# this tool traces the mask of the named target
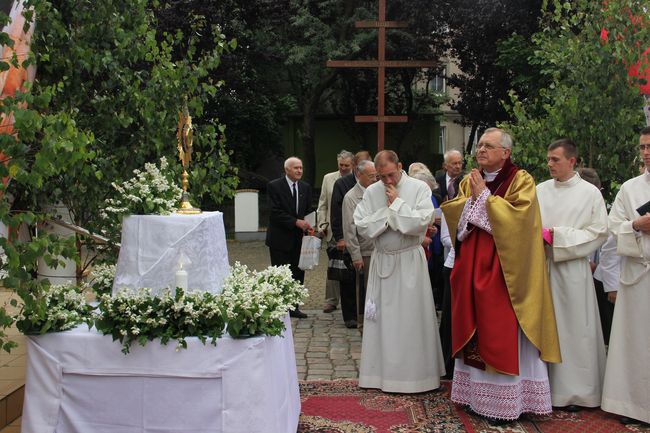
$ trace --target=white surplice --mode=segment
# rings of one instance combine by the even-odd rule
[[[605,347],[589,258],[607,239],[607,213],[604,201],[598,188],[575,175],[564,183],[553,179],[540,183],[537,188],[543,227],[553,228],[553,246],[545,245],[545,250],[562,357],[562,362],[548,366],[552,402],[553,406],[577,405],[587,407],[596,407],[600,405],[606,358]]]
[[[378,182],[369,186],[354,213],[354,220],[360,234],[373,239],[376,246],[371,258],[366,297],[366,307],[373,303],[377,308],[374,320],[365,315],[359,380],[360,387],[378,388],[388,392],[417,393],[440,387],[440,376],[445,374],[444,363],[435,316],[435,310],[425,254],[421,245],[428,225],[431,221],[434,209],[429,188],[424,182],[409,177],[403,172],[397,186],[398,198],[388,207],[384,183]]]
[[[648,313],[650,309],[650,234],[633,231],[632,221],[640,216],[635,210],[650,200],[650,174],[647,170],[644,174],[629,180],[623,184],[610,211],[609,224],[611,232],[617,239],[617,253],[622,256],[620,282],[614,311],[601,408],[604,410],[646,422],[650,422],[650,335],[650,321]]]

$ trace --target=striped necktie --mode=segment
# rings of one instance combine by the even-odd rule
[[[450,200],[455,197],[455,192],[454,183],[455,179],[450,179],[447,186],[447,192],[448,200]]]

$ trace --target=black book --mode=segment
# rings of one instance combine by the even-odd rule
[[[650,201],[647,202],[635,210],[642,216],[645,215],[645,214],[650,212]]]

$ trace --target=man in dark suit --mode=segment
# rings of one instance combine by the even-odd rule
[[[439,186],[439,193],[443,201],[446,201],[456,197],[459,185],[462,179],[463,161],[462,154],[457,150],[449,150],[444,155],[444,159],[446,170],[446,172],[436,177],[436,181]]]
[[[312,190],[309,184],[300,180],[303,173],[302,161],[295,157],[290,157],[284,163],[285,175],[268,183],[267,188],[267,193],[271,207],[270,218],[266,236],[266,244],[269,248],[272,266],[289,264],[294,279],[304,283],[304,271],[298,267],[302,238],[305,232],[311,231],[313,227],[303,218],[312,211]],[[304,318],[308,316],[297,307],[289,312],[291,317]]]

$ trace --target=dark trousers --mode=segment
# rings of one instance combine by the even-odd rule
[[[298,266],[300,255],[300,248],[289,251],[285,251],[269,248],[271,263],[272,266],[289,265],[291,270],[293,279],[297,280],[302,284],[304,284],[304,270],[301,270]]]
[[[304,284],[304,270],[300,269],[298,266],[300,255],[300,249],[288,252],[269,248],[271,263],[272,266],[277,266],[289,264],[293,279],[298,281],[302,284]],[[294,311],[299,311],[298,305],[296,305]]]
[[[450,378],[453,377],[454,365],[454,360],[452,356],[452,329],[451,306],[451,291],[450,280],[451,268],[444,267],[442,272],[444,284],[444,290],[442,298],[442,303],[441,322],[439,328],[441,343],[446,372],[446,377]]]
[[[341,308],[343,319],[344,321],[357,320],[356,293],[356,277],[345,281],[340,281],[340,290]]]
[[[428,261],[428,268],[435,306],[436,310],[441,310],[442,306],[444,289],[444,277],[443,275],[444,259],[442,255],[437,255],[433,254]]]
[[[362,257],[364,265],[363,269],[359,272],[357,270],[356,293],[357,319],[358,325],[358,329],[363,330],[363,325],[365,309],[365,299],[367,288],[367,284],[368,280],[367,273],[369,269],[370,263],[370,256],[364,256]]]
[[[601,324],[605,344],[608,345],[610,336],[614,309],[615,305],[607,300],[607,294],[604,290],[603,283],[595,278],[594,283],[595,288]]]

